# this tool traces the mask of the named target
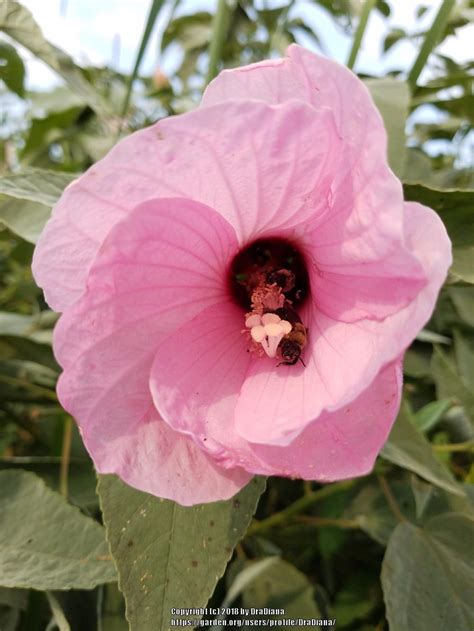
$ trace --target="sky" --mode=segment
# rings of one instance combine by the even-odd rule
[[[124,72],[131,72],[149,10],[150,0],[21,0],[31,11],[47,39],[71,54],[78,63],[108,64]],[[382,44],[387,25],[377,11],[372,11],[356,67],[356,71],[379,75],[392,68],[410,68],[417,54],[415,46],[407,41],[399,44],[381,59]],[[346,62],[351,44],[350,38],[344,35],[324,10],[309,0],[298,0],[295,12],[316,29],[324,43],[327,55],[339,61]],[[420,2],[408,0],[388,0],[393,12],[387,23],[393,27],[400,27],[410,31],[415,23],[415,13],[418,6],[422,4],[429,7],[419,25],[426,28],[430,25],[442,0],[424,0]],[[25,51],[23,55],[27,61],[27,87],[31,89],[47,89],[59,81],[52,71]],[[474,25],[471,24],[458,31],[458,36],[448,38],[442,48],[442,52],[460,61],[468,59],[474,36]],[[168,57],[157,59],[157,40],[160,28],[159,23],[152,37],[141,70],[143,74],[149,74],[159,66],[166,72],[172,71],[175,59]],[[200,9],[213,11],[217,0],[182,0],[181,13],[193,13]],[[282,4],[277,0],[267,0],[267,5]],[[308,42],[308,47],[315,47]]]

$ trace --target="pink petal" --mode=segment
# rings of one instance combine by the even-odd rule
[[[379,158],[386,164],[386,136],[380,114],[375,106],[368,90],[355,74],[339,63],[313,53],[293,43],[288,49],[286,58],[266,61],[221,72],[207,88],[203,96],[201,107],[208,107],[238,99],[253,99],[272,104],[284,103],[295,99],[310,104],[318,110],[328,108],[333,114],[338,131],[346,146],[346,161],[356,166],[360,157],[368,158],[377,169],[379,165]],[[370,153],[369,146],[373,146],[376,153]]]
[[[398,409],[401,391],[401,376],[400,359],[383,369],[367,389],[348,405],[335,412],[324,412],[315,420],[291,443],[284,447],[269,446],[247,443],[234,430],[234,413],[241,386],[250,364],[264,362],[275,372],[275,360],[261,359],[246,352],[245,339],[240,330],[242,314],[229,302],[218,309],[210,308],[176,331],[160,344],[152,367],[150,383],[154,402],[163,419],[174,429],[189,435],[220,465],[227,468],[242,467],[253,473],[267,475],[279,475],[325,481],[365,474],[371,469],[376,456],[385,441]],[[268,429],[270,410],[266,410],[265,415],[253,421]],[[290,397],[287,401],[289,408],[299,405]],[[280,394],[275,392],[273,397],[278,398]],[[298,380],[303,376],[299,370]]]
[[[102,246],[89,275],[87,290],[79,302],[64,314],[56,327],[54,345],[56,356],[65,370],[58,385],[60,402],[78,421],[86,445],[99,471],[116,473],[138,488],[187,504],[228,498],[249,479],[242,470],[222,471],[209,461],[189,439],[177,435],[154,413],[148,382],[153,356],[161,341],[183,323],[210,305],[218,305],[227,298],[227,290],[222,272],[237,246],[232,229],[215,211],[199,203],[181,199],[148,200],[131,212],[127,218],[116,226]],[[202,480],[202,488],[197,488],[195,479]]]
[[[381,321],[370,319],[349,323],[332,319],[310,304],[302,313],[303,322],[309,327],[309,347],[303,355],[306,366],[280,366],[276,371],[263,363],[252,364],[242,389],[236,410],[236,432],[250,442],[279,445],[289,445],[308,423],[317,418],[323,410],[334,411],[348,404],[369,386],[383,366],[401,355],[431,315],[439,291],[451,262],[450,242],[442,222],[433,211],[418,204],[406,203],[406,245],[419,259],[428,283],[408,305]]]
[[[338,129],[354,144],[358,138],[365,138],[368,129],[375,127],[379,130],[383,124],[368,90],[356,75],[344,66],[323,56],[315,54],[293,43],[288,49],[286,58],[262,61],[258,63],[223,71],[206,87],[200,107],[208,107],[238,99],[246,100],[251,99],[262,101],[271,104],[279,104],[295,99],[308,103],[319,109],[327,107],[333,111]],[[365,121],[370,121],[368,126]]]
[[[232,224],[241,243],[267,233],[287,229],[303,222],[326,204],[332,163],[340,153],[340,142],[335,132],[332,115],[328,108],[319,112],[305,103],[291,102],[276,106],[242,101],[199,109],[181,116],[168,118],[121,141],[108,155],[68,188],[57,205],[36,248],[33,267],[36,280],[44,289],[49,304],[59,311],[73,304],[82,293],[89,268],[102,242],[112,227],[141,202],[155,197],[187,197],[211,206]]]
[[[322,481],[330,481],[364,475],[372,469],[376,457],[386,440],[397,414],[400,402],[402,380],[401,361],[397,360],[383,369],[366,390],[361,393],[353,402],[334,412],[324,412],[314,421],[291,443],[285,447],[258,445],[251,445],[254,457],[262,461],[262,470],[246,462],[244,466],[247,470],[262,473]]]
[[[403,246],[403,199],[401,184],[388,167],[386,134],[381,117],[366,87],[352,72],[338,63],[312,53],[297,45],[290,45],[287,58],[266,61],[248,66],[224,71],[208,86],[201,105],[207,107],[238,98],[260,100],[271,104],[284,103],[296,98],[319,109],[328,108],[333,114],[338,134],[344,146],[339,150],[337,166],[327,164],[326,175],[331,174],[331,187],[323,208],[314,214],[305,239],[311,242],[311,251],[320,271],[345,275],[349,267],[348,275],[370,277],[360,283],[371,304],[379,301],[383,282],[379,279],[388,275],[379,271],[381,262],[386,271],[389,262],[401,282],[399,287],[393,286],[392,291],[398,294],[397,307],[402,306],[414,297],[423,282],[419,267],[406,251],[399,257]],[[364,296],[356,308],[350,308],[352,296],[348,299],[344,296],[348,284],[336,277],[329,279],[327,275],[320,282],[321,306],[326,311],[351,320],[370,315],[378,318],[385,317],[393,312],[392,306],[379,305],[377,314],[371,311],[373,304],[364,305]],[[419,281],[407,292],[409,280],[417,275]],[[346,284],[337,289],[336,282]],[[369,282],[374,288],[369,291]]]
[[[158,347],[151,372],[150,385],[155,406],[164,420],[174,429],[191,436],[223,466],[237,466],[234,452],[236,445],[245,450],[245,441],[236,436],[233,427],[234,412],[241,387],[251,361],[268,363],[266,359],[257,357],[247,351],[250,344],[248,331],[243,332],[244,322],[242,310],[229,301],[207,309],[162,341]],[[268,360],[274,367],[275,361]],[[232,453],[227,450],[230,445]]]
[[[229,499],[248,483],[252,475],[240,468],[225,469],[220,467],[200,449],[194,443],[191,439],[175,432],[162,421],[152,405],[141,417],[140,423],[127,434],[117,434],[102,440],[87,432],[82,432],[84,441],[95,463],[96,470],[100,473],[114,473],[130,486],[162,498],[173,500],[184,506]],[[116,408],[110,407],[109,412],[112,418],[116,412]]]
[[[324,250],[317,242],[317,228],[312,233],[304,236],[301,240],[307,255],[312,297],[318,309],[330,318],[347,322],[354,322],[365,318],[382,320],[408,305],[426,284],[427,280],[422,267],[416,257],[402,245],[394,252],[382,258],[364,262],[354,262],[343,252],[345,244],[341,243],[341,251],[340,262],[336,264],[324,264],[318,260]]]

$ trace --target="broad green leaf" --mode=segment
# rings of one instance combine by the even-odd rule
[[[271,563],[242,589],[242,607],[260,609],[264,608],[283,609],[284,615],[276,615],[268,614],[263,617],[268,620],[276,620],[284,618],[318,619],[321,615],[314,598],[314,589],[307,577],[291,564],[279,558],[275,562]],[[294,624],[293,629],[301,629],[306,627]],[[257,619],[263,616],[255,615]]]
[[[40,590],[87,589],[116,579],[116,572],[105,539],[103,528],[92,519],[80,513],[78,509],[68,504],[63,497],[51,490],[34,474],[18,470],[0,470],[0,578],[0,585],[7,587],[22,587]]]
[[[68,184],[70,184],[77,176],[72,174],[35,168],[29,168],[19,173],[14,173],[0,177],[0,194],[18,199],[31,201],[48,206],[53,206],[57,201]]]
[[[465,189],[461,190],[439,190],[419,184],[404,184],[405,198],[410,201],[417,201],[436,210],[443,221],[453,244],[453,263],[450,271],[454,278],[474,283],[474,194],[474,190]]]
[[[430,444],[414,426],[409,417],[410,413],[408,406],[404,403],[393,427],[388,440],[381,453],[382,457],[399,466],[418,474],[423,478],[452,493],[459,495],[464,495],[462,490],[450,473],[437,459],[434,455]]]
[[[225,568],[235,545],[245,533],[264,487],[263,479],[255,478],[238,494],[230,500],[188,507],[183,507],[171,501],[158,498],[131,488],[112,475],[100,476],[98,488],[109,542],[119,573],[119,587],[125,596],[127,608],[126,614],[133,631],[151,628],[158,630],[169,629],[171,608],[197,608],[205,606]]]
[[[474,392],[470,390],[461,378],[454,363],[439,347],[435,346],[432,361],[432,368],[433,376],[435,381],[438,398],[453,398],[464,407],[466,414],[474,421]]]
[[[370,79],[365,82],[382,116],[388,135],[388,157],[389,163],[395,174],[401,177],[404,171],[405,151],[405,125],[408,114],[409,98],[409,90],[407,84],[399,80],[388,78],[382,79]]]
[[[13,46],[4,42],[0,42],[0,80],[3,80],[6,86],[20,97],[24,97],[24,86],[25,68],[22,60]]]
[[[76,176],[66,173],[56,172],[43,169],[30,168],[21,172],[0,177],[0,222],[2,222],[16,234],[32,243],[36,243],[51,213],[51,208],[59,198],[66,186],[74,180]]]
[[[42,204],[37,203],[5,196],[0,194],[0,222],[7,226],[12,232],[31,243],[36,243],[51,213],[51,208]]]
[[[45,39],[38,25],[29,10],[20,3],[13,0],[4,0],[0,5],[0,29],[13,39],[26,48],[34,55],[45,63],[60,75],[71,87],[74,91],[82,97],[97,114],[105,116],[110,115],[110,109],[95,89],[85,78],[81,71],[70,56],[60,49],[54,46]]]
[[[471,595],[474,578],[473,565],[469,563],[474,543],[474,520],[469,516],[459,513],[447,513],[433,518],[421,529],[407,522],[399,524],[390,539],[382,567],[382,584],[390,631],[401,631],[414,630],[445,631],[451,629],[458,631],[471,631],[474,618],[474,600]]]

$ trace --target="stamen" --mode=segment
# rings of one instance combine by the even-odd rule
[[[256,313],[252,313],[246,318],[245,325],[248,328],[252,328],[257,326],[261,324],[261,319],[260,315]]]
[[[267,356],[274,358],[277,354],[277,350],[281,340],[286,335],[292,330],[292,325],[287,321],[281,319],[278,315],[271,313],[267,313],[260,317],[258,314],[252,314],[246,318],[246,326],[251,329],[250,333],[254,342],[261,345]]]

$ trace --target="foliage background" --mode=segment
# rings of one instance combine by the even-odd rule
[[[474,319],[474,225],[472,156],[474,104],[472,62],[459,63],[439,52],[439,45],[473,19],[474,2],[444,0],[427,28],[420,27],[426,8],[419,4],[417,21],[408,31],[387,29],[381,57],[408,38],[418,51],[413,65],[376,78],[364,76],[385,120],[389,134],[391,165],[404,183],[406,199],[422,201],[440,213],[454,244],[454,263],[432,319],[408,351],[405,363],[404,402],[392,434],[371,476],[325,486],[274,478],[265,483],[257,479],[233,501],[185,509],[129,489],[111,476],[103,476],[96,493],[97,480],[72,419],[59,407],[54,389],[59,370],[51,350],[51,333],[57,316],[48,309],[30,274],[33,247],[54,203],[68,182],[105,154],[121,135],[195,106],[206,83],[219,69],[281,55],[292,40],[323,49],[325,34],[303,17],[299,1],[218,0],[215,12],[180,10],[180,1],[151,1],[147,27],[137,46],[136,67],[130,76],[109,67],[82,67],[44,38],[32,14],[17,1],[0,0],[0,145],[3,157],[0,173],[0,591],[0,631],[57,629],[118,631],[130,628],[141,631],[169,628],[172,607],[233,607],[284,607],[287,617],[336,619],[338,630],[471,630],[474,620],[472,586],[473,513]],[[368,21],[375,16],[389,18],[392,4],[383,0],[306,1],[304,15],[311,16],[312,5],[322,7],[341,31],[353,38],[348,63],[355,68]],[[173,75],[139,73],[140,64],[156,19],[163,21],[160,51],[175,50],[179,62]],[[25,51],[42,60],[64,80],[60,86],[47,91],[25,89]],[[120,587],[127,601],[127,623],[123,599],[102,524],[119,571]],[[249,619],[232,613],[229,617],[249,626]]]

